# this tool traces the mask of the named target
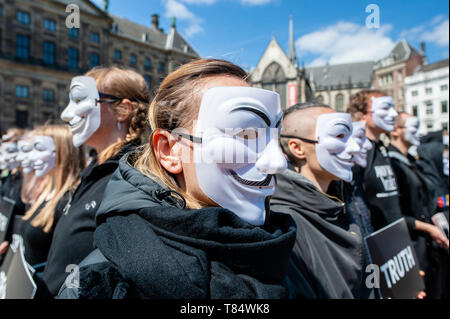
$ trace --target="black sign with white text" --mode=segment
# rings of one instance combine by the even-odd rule
[[[13,211],[15,203],[16,202],[6,197],[2,197],[4,198],[0,201],[0,243],[4,241],[5,241]]]
[[[419,274],[420,268],[413,244],[410,237],[405,219],[402,218],[364,238],[369,251],[371,263],[378,266],[379,270],[379,292],[381,297],[385,299],[413,299],[417,297],[417,294],[425,289],[423,278]]]

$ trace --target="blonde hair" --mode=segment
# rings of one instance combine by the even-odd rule
[[[45,187],[31,207],[25,214],[22,220],[29,220],[38,208],[50,197],[51,197],[39,213],[33,219],[31,223],[34,227],[42,227],[44,232],[49,233],[53,227],[55,209],[60,199],[69,191],[74,189],[79,182],[81,170],[85,168],[85,159],[84,148],[77,148],[73,146],[72,138],[72,134],[69,126],[65,125],[50,125],[39,127],[35,129],[35,134],[41,136],[51,136],[55,144],[56,158],[55,167],[46,175]]]
[[[212,59],[199,59],[184,65],[168,75],[161,84],[150,106],[148,117],[153,132],[158,129],[171,130],[178,128],[186,128],[198,114],[201,98],[197,89],[205,78],[209,78],[213,76],[232,76],[247,81],[248,75],[242,68],[227,61]],[[202,202],[189,195],[178,185],[174,176],[165,170],[157,159],[153,147],[151,137],[149,142],[145,147],[143,151],[139,156],[134,165],[141,173],[150,177],[155,177],[171,189],[181,194],[186,201],[186,206],[190,208],[200,208],[205,206]]]
[[[114,143],[101,152],[98,156],[98,163],[102,163],[107,159],[119,152],[122,147],[128,142],[136,140],[141,144],[143,135],[148,127],[146,117],[149,105],[150,97],[146,81],[141,75],[134,71],[129,69],[123,69],[116,67],[99,67],[93,69],[86,73],[86,76],[93,77],[96,81],[98,89],[100,92],[118,97],[120,100],[112,104],[113,111],[117,114],[123,114],[127,111],[121,105],[122,99],[131,99],[132,109],[128,117],[128,132],[125,138]]]

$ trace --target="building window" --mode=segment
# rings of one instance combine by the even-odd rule
[[[432,88],[426,88],[425,91],[426,94],[428,95],[432,94]]]
[[[144,75],[144,78],[146,82],[149,89],[151,88],[151,81],[152,79],[150,75]]]
[[[398,72],[397,77],[398,82],[402,82],[403,80],[403,76],[402,72]]]
[[[91,69],[99,65],[100,64],[100,60],[99,55],[98,53],[90,53],[89,57],[90,69]]]
[[[426,106],[426,114],[428,115],[432,115],[433,113],[433,105],[432,101],[427,101],[425,102]]]
[[[428,121],[427,123],[426,121],[426,126],[428,130],[431,130],[433,127],[433,122]]]
[[[74,48],[69,48],[68,51],[68,67],[71,69],[77,69],[78,67],[78,49]]]
[[[448,101],[441,101],[441,112],[444,113],[448,113]]]
[[[147,59],[146,57],[144,65],[145,70],[151,70],[151,61],[148,57]]]
[[[414,96],[418,96],[418,92],[419,91],[415,90],[411,92],[411,95]]]
[[[26,12],[21,11],[17,11],[16,14],[16,20],[20,23],[26,25],[30,25],[30,14]]]
[[[45,30],[53,32],[57,31],[56,30],[56,22],[54,20],[50,19],[45,19],[44,22],[44,26]]]
[[[114,59],[117,60],[121,60],[122,58],[122,52],[119,50],[115,50],[114,53]]]
[[[159,62],[158,65],[158,72],[160,73],[164,73],[165,71],[165,64],[163,62]]]
[[[19,98],[28,98],[29,96],[29,90],[28,86],[18,85],[16,85],[15,90],[15,96]]]
[[[70,38],[77,39],[79,38],[79,29],[75,28],[69,28],[68,30],[68,34]]]
[[[51,65],[55,64],[55,55],[56,57],[55,50],[55,44],[52,42],[44,41],[44,56],[43,54],[44,59],[43,59],[45,64]]]
[[[417,117],[418,115],[418,107],[417,105],[413,105],[412,107],[412,111],[413,115]]]
[[[392,73],[391,73],[384,75],[380,76],[379,81],[379,85],[382,86],[389,85],[393,83],[393,77]]]
[[[322,95],[318,95],[315,99],[316,102],[322,104],[324,103],[324,99]]]
[[[16,110],[16,125],[20,128],[26,128],[28,125],[28,111],[24,110]]]
[[[336,97],[336,111],[339,112],[343,112],[344,110],[344,96],[342,94],[338,94]]]
[[[21,59],[27,59],[29,58],[30,48],[30,37],[25,35],[17,34],[16,37],[16,56]]]
[[[446,84],[442,85],[440,87],[441,92],[442,91],[447,91],[448,89],[448,85]]]
[[[98,33],[92,32],[90,34],[90,41],[96,43],[100,43],[100,35]]]
[[[43,101],[46,102],[54,102],[55,100],[55,95],[53,90],[47,89],[43,89]]]
[[[448,133],[449,126],[448,122],[442,122],[441,125],[443,130],[446,130]]]
[[[131,54],[130,57],[130,65],[132,66],[136,66],[137,62],[137,56],[135,54]]]

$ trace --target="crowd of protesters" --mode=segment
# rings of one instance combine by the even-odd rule
[[[60,116],[67,124],[48,124],[29,130],[9,129],[2,135],[0,153],[1,184],[0,197],[15,201],[13,215],[22,216],[21,231],[26,262],[34,269],[33,279],[38,287],[34,299],[156,298],[179,299],[204,298],[287,298],[366,299],[379,298],[377,292],[366,284],[366,268],[370,263],[369,253],[363,238],[404,217],[425,282],[425,291],[417,292],[417,298],[448,299],[448,237],[431,219],[440,211],[448,217],[448,132],[442,131],[422,137],[418,134],[419,122],[412,114],[397,112],[392,98],[382,91],[364,90],[352,96],[347,113],[336,112],[330,106],[314,102],[296,104],[282,111],[277,93],[249,86],[247,72],[225,60],[200,59],[181,66],[165,78],[152,100],[144,78],[134,71],[113,67],[98,67],[72,80],[68,94],[70,101]],[[68,265],[77,265],[79,281],[76,285],[68,285]],[[1,256],[8,251],[12,238],[7,236],[0,246]]]

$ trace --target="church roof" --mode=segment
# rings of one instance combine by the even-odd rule
[[[330,84],[331,85],[331,89],[348,88],[350,82],[352,88],[362,88],[360,87],[368,88],[372,86],[373,73],[373,69],[375,62],[371,61],[360,62],[314,67],[309,67],[305,68],[305,73],[311,82],[314,82],[316,90],[326,90]],[[328,73],[328,79],[326,76]]]

